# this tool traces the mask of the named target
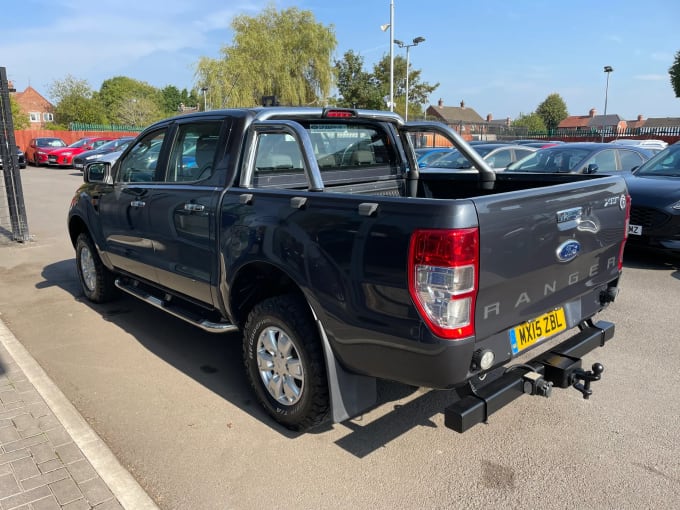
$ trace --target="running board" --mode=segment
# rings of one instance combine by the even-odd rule
[[[157,308],[208,332],[213,333],[222,333],[238,331],[238,326],[227,322],[215,322],[209,321],[202,317],[200,315],[167,300],[163,300],[153,295],[134,283],[128,283],[117,277],[115,283],[116,287],[125,292]]]

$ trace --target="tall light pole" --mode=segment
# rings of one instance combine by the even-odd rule
[[[604,71],[607,75],[606,82],[605,96],[604,113],[602,136],[601,141],[604,142],[604,138],[605,134],[604,134],[606,122],[607,109],[608,93],[608,89],[609,77],[613,70],[612,66],[604,66]]]
[[[203,87],[200,89],[202,93],[203,91],[204,99],[204,111],[207,111],[207,95],[208,87]]]
[[[425,41],[425,38],[418,36],[412,40],[412,44],[406,44],[399,40],[393,40],[394,44],[396,44],[401,48],[406,48],[406,71],[405,94],[405,121],[408,121],[409,88],[409,54],[410,47],[413,47]]]
[[[381,25],[381,30],[383,31],[390,30],[390,84],[389,105],[390,111],[394,111],[394,45],[393,41],[394,37],[394,0],[390,0],[390,22],[386,24]]]

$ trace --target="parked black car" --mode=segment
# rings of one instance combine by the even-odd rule
[[[653,152],[639,147],[629,146],[621,146],[609,143],[585,142],[559,144],[541,149],[529,156],[509,166],[506,171],[536,172],[545,173],[582,173],[586,174],[598,172],[602,173],[623,171],[628,172],[641,165],[653,156]]]
[[[26,158],[24,153],[20,148],[19,146],[16,146],[17,154],[18,164],[21,169],[26,168],[27,163],[26,162]],[[1,155],[0,156],[0,168],[3,168],[3,163]]]
[[[632,247],[638,246],[676,251],[680,253],[680,143],[675,143],[660,152],[631,174],[625,176],[631,200],[631,210],[628,245]]]

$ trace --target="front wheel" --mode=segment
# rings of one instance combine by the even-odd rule
[[[77,237],[76,248],[76,265],[78,274],[82,289],[86,297],[91,301],[97,303],[103,303],[112,299],[116,293],[116,288],[114,282],[114,275],[104,265],[99,257],[93,242],[87,234],[82,233]]]
[[[301,432],[320,424],[328,416],[329,400],[327,379],[320,338],[309,311],[303,300],[291,295],[270,298],[255,306],[249,316],[244,329],[244,361],[248,378],[261,404],[274,419],[289,429]]]

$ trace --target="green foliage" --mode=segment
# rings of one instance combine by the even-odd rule
[[[568,117],[568,113],[566,105],[564,101],[559,94],[553,93],[548,96],[537,108],[535,113],[542,118],[545,126],[550,131],[555,130],[561,121]]]
[[[371,109],[383,109],[385,105],[383,101],[384,96],[381,92],[380,87],[376,86],[373,76],[363,70],[363,57],[350,50],[345,53],[343,60],[336,60],[334,66],[336,78],[336,84],[340,97],[336,100],[337,106],[345,107]]]
[[[106,123],[106,112],[100,100],[99,95],[93,92],[86,80],[80,80],[68,74],[63,80],[55,80],[48,88],[48,92],[55,102],[55,121],[60,124],[67,124],[75,121],[91,123]]]
[[[673,65],[669,69],[669,74],[672,87],[676,97],[680,98],[680,51],[676,52],[676,53]]]
[[[332,25],[328,27],[316,22],[312,13],[294,8],[279,11],[273,6],[268,6],[260,15],[253,17],[243,15],[235,17],[231,24],[234,34],[232,45],[222,47],[222,59],[201,58],[196,66],[196,76],[201,87],[207,87],[211,106],[217,108],[259,105],[263,96],[276,96],[282,105],[301,105],[324,104],[331,88],[333,73],[331,55],[337,43]]]
[[[15,100],[14,96],[10,95],[10,105],[13,125],[15,130],[19,130],[26,129],[30,127],[30,122],[28,113],[23,112],[19,104]]]
[[[127,77],[119,76],[103,81],[99,94],[102,102],[108,113],[108,121],[113,124],[144,126],[168,116],[164,110],[163,93],[147,83]]]
[[[408,63],[410,68],[408,77],[409,99],[409,115],[411,119],[423,116],[423,111],[422,106],[427,103],[432,92],[439,87],[439,83],[432,85],[426,82],[421,82],[421,71],[414,69],[411,62]],[[393,89],[394,99],[396,104],[394,110],[402,115],[405,115],[406,81],[406,58],[398,55],[393,58],[394,91]],[[389,95],[390,75],[390,56],[387,54],[374,66],[373,75],[375,81],[384,93],[384,95]]]
[[[542,117],[533,111],[532,113],[528,114],[523,114],[521,113],[519,117],[512,122],[512,127],[523,127],[532,132],[543,132],[547,131],[545,124]]]

